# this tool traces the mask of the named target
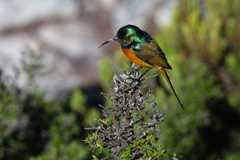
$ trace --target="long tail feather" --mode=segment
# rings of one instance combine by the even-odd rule
[[[177,100],[178,101],[181,108],[184,109],[183,103],[182,103],[177,94],[174,88],[172,83],[171,82],[170,78],[166,70],[166,69],[159,67],[159,72],[162,73],[168,82],[171,88],[171,89],[175,96]]]

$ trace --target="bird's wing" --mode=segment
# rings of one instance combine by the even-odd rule
[[[141,59],[145,61],[150,64],[154,65],[168,69],[172,69],[172,68],[169,64],[164,53],[159,46],[154,40],[150,40],[152,41],[144,43],[141,45],[141,49],[138,50],[136,56]]]

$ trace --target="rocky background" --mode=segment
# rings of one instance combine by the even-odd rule
[[[26,77],[22,71],[22,62],[25,58],[22,53],[28,48],[35,50],[33,54],[40,54],[43,60],[44,58],[45,74],[40,74],[34,75],[38,87],[48,93],[48,97],[54,97],[63,95],[72,88],[79,86],[85,87],[94,86],[99,82],[98,65],[99,59],[104,56],[108,56],[113,53],[111,46],[116,48],[116,45],[111,45],[101,49],[96,48],[101,42],[111,37],[116,31],[120,27],[127,24],[135,24],[145,28],[153,33],[158,26],[168,24],[172,9],[174,5],[174,0],[169,1],[165,0],[96,0],[46,0],[42,1],[36,0],[11,0],[7,1],[1,0],[0,3],[0,67],[4,69],[4,73],[11,77],[14,75],[14,70],[17,68],[21,73],[17,82],[20,87],[24,87],[28,85]]]

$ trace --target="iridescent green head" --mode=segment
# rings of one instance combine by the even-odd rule
[[[143,43],[152,39],[150,35],[142,30],[136,26],[134,25],[129,25],[131,24],[122,27],[118,30],[116,35],[111,39],[107,41],[106,41],[100,45],[100,47],[112,41],[113,40],[117,42],[121,45],[121,47],[125,48],[129,48],[133,44],[137,46],[142,43]]]
[[[127,48],[132,45],[130,44],[137,43],[141,43],[145,42],[146,39],[150,37],[147,33],[141,30],[141,29],[134,25],[128,25],[121,27],[117,32],[116,37],[113,39],[120,43],[120,44],[123,48]]]

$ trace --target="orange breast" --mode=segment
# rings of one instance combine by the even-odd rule
[[[123,53],[125,54],[130,61],[138,65],[145,67],[153,67],[151,65],[145,62],[136,56],[136,55],[132,49],[130,49],[122,48]]]

